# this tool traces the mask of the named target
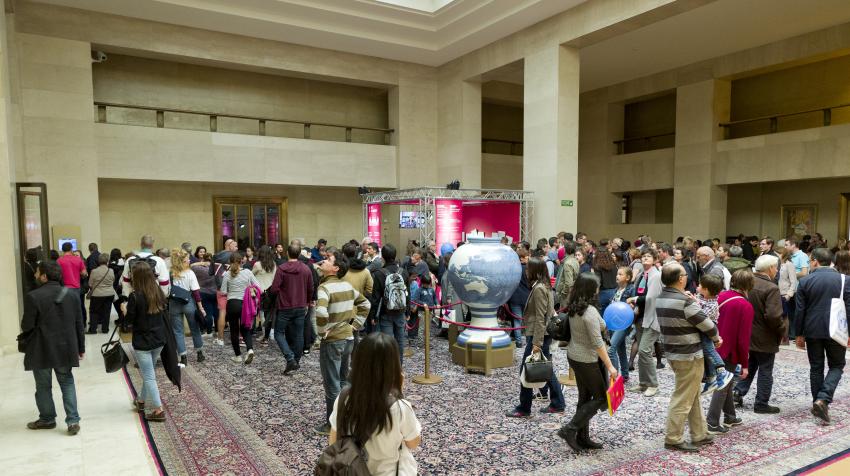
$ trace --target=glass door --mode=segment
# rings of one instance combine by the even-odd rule
[[[224,241],[235,238],[241,251],[251,245],[255,250],[261,246],[267,244],[272,246],[276,243],[286,241],[286,198],[250,197],[215,197],[214,202],[214,220],[216,243],[216,249],[222,249]]]
[[[39,259],[43,259],[47,254],[50,248],[49,227],[47,202],[46,183],[16,183],[16,189],[18,213],[18,228],[21,254],[23,259],[25,252],[30,249],[40,249]]]

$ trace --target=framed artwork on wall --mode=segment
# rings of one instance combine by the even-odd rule
[[[780,234],[782,238],[796,237],[799,241],[805,235],[813,235],[817,230],[817,213],[818,209],[816,204],[801,204],[799,205],[783,205],[781,208],[781,230]]]

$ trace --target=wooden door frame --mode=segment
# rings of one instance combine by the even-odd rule
[[[214,236],[214,244],[213,249],[217,251],[222,249],[222,235],[219,220],[221,213],[221,208],[223,204],[248,205],[262,203],[279,205],[279,240],[284,243],[288,242],[288,197],[250,196],[213,196],[213,214]],[[253,213],[249,211],[249,225],[253,235]]]

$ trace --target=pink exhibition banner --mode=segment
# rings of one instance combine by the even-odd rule
[[[520,204],[516,202],[487,202],[473,204],[469,203],[464,206],[463,217],[463,232],[468,233],[475,229],[489,237],[494,233],[503,232],[515,242],[520,239]]]
[[[380,247],[381,243],[381,204],[369,204],[367,210],[367,235],[371,242],[377,243]]]
[[[435,202],[435,224],[436,246],[438,253],[444,243],[451,243],[453,247],[462,240],[463,222],[463,206],[461,200],[436,199]]]

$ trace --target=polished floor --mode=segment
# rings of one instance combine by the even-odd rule
[[[72,437],[67,434],[62,406],[61,393],[54,378],[54,402],[57,407],[57,427],[52,430],[33,431],[26,428],[26,422],[37,419],[38,415],[34,400],[34,381],[31,373],[23,370],[23,353],[0,357],[0,446],[0,467],[5,475],[137,475],[158,474],[147,446],[137,415],[131,411],[131,397],[121,372],[108,374],[104,371],[102,358],[99,352],[101,344],[106,341],[108,334],[87,335],[87,354],[78,369],[74,369],[81,429],[79,434]]]

